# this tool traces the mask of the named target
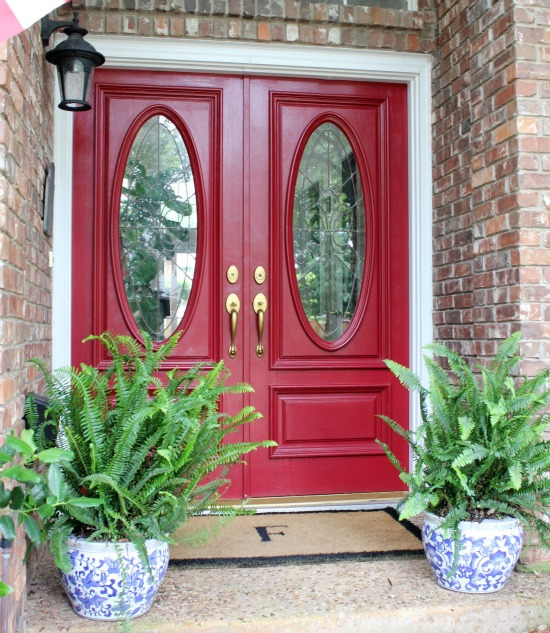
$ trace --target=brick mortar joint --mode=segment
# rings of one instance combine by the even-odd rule
[[[78,2],[72,1],[72,8],[62,6],[52,12],[59,16],[72,16],[73,11],[78,11],[80,16],[93,13],[104,13],[108,14],[127,13],[137,13],[166,15],[178,15],[185,13],[185,9],[179,8],[184,6],[184,2],[180,2],[178,6],[171,9],[164,9],[153,6],[149,8],[143,7],[125,7],[117,6],[107,7],[87,6],[86,0],[81,0]],[[349,8],[355,9],[360,8],[368,12],[374,11],[384,16],[400,16],[423,17],[425,14],[436,15],[432,9],[424,9],[412,10],[387,7],[347,4],[340,2],[333,2],[325,0],[290,0],[297,9],[310,6],[313,7],[323,5],[328,7]],[[216,0],[207,0],[212,4]],[[286,0],[281,0],[284,5]],[[224,3],[228,0],[220,0]],[[239,0],[242,4],[243,0]]]
[[[228,10],[223,13],[212,8],[209,12],[203,12],[198,9],[192,11],[172,12],[150,11],[122,11],[117,9],[93,10],[80,11],[80,16],[85,15],[91,18],[103,15],[118,16],[122,19],[133,18],[137,20],[144,19],[152,20],[159,19],[170,21],[172,19],[210,19],[222,21],[239,19],[245,22],[263,22],[293,24],[307,24],[324,27],[367,28],[380,30],[421,33],[426,25],[421,13],[416,12],[381,9],[385,11],[395,11],[398,15],[414,16],[410,24],[403,25],[399,24],[384,24],[382,20],[377,20],[374,24],[366,20],[362,21],[350,21],[344,16],[340,16],[335,20],[328,19],[318,20],[314,16],[308,17],[301,16],[297,7],[297,16],[249,14],[243,10],[233,13]],[[106,31],[87,27],[91,33],[99,34]],[[352,8],[357,8],[352,5],[325,5]]]

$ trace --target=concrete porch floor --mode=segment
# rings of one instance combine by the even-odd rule
[[[134,621],[135,633],[320,633],[337,631],[343,633],[525,633],[536,629],[550,633],[544,626],[550,624],[550,574],[527,574],[515,572],[506,587],[500,592],[483,596],[464,595],[438,588],[425,559],[399,559],[251,568],[194,568],[170,567],[155,603],[149,613]],[[74,614],[65,597],[56,570],[48,556],[39,565],[29,591],[27,607],[27,633],[112,633],[122,631],[118,624],[87,621]]]

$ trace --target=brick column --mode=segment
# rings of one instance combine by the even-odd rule
[[[550,10],[544,1],[480,0],[472,1],[448,0],[438,5],[438,33],[434,79],[434,237],[436,339],[452,341],[463,354],[492,357],[500,339],[521,328],[523,336],[522,354],[525,358],[522,371],[531,372],[548,363],[550,356],[550,311],[545,305],[550,297],[548,286],[550,279],[550,162],[547,156],[550,146],[550,51]]]
[[[0,444],[11,430],[19,432],[23,424],[25,392],[38,389],[37,378],[25,361],[36,355],[49,359],[51,355],[51,287],[49,263],[50,240],[44,236],[42,228],[42,200],[45,169],[51,158],[53,83],[53,69],[46,61],[36,26],[0,45],[0,342]],[[22,563],[26,545],[21,532],[12,549],[9,581],[16,591],[8,598],[9,631],[22,630],[26,586],[26,571]]]
[[[510,79],[516,87],[517,112],[519,209],[515,220],[519,242],[514,263],[520,267],[518,295],[524,355],[523,371],[530,373],[548,365],[550,357],[550,6],[543,0],[531,2],[519,0],[514,11],[517,62]],[[550,552],[536,546],[537,539],[530,536],[535,546],[523,552],[519,562],[527,570],[550,571]]]
[[[509,82],[515,89],[516,105],[517,165],[518,209],[513,218],[513,228],[517,237],[517,247],[512,264],[519,267],[519,285],[517,298],[524,344],[522,351],[526,357],[524,364],[524,371],[532,372],[548,364],[550,357],[550,81],[550,6],[543,0],[533,1],[519,0],[513,12],[516,47],[516,63],[508,75]]]
[[[433,79],[434,114],[433,139],[434,219],[433,233],[434,241],[433,263],[434,267],[434,313],[435,339],[460,342],[462,353],[480,353],[481,351],[474,343],[473,229],[474,217],[472,210],[472,152],[471,59],[471,36],[469,3],[456,0],[448,0],[437,5],[437,33]],[[476,318],[481,319],[484,315],[476,314]]]

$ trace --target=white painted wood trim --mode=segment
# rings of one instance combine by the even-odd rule
[[[387,51],[285,44],[265,44],[253,42],[154,38],[90,35],[86,38],[106,56],[106,67],[208,72],[321,77],[325,79],[339,78],[348,79],[377,79],[385,81],[410,81],[425,69],[431,68],[431,57],[423,54]]]
[[[371,80],[408,83],[409,91],[409,195],[410,204],[409,227],[410,257],[410,367],[423,377],[422,347],[432,340],[432,192],[431,169],[431,57],[423,54],[328,47],[231,41],[196,40],[94,35],[87,38],[107,59],[106,67],[117,68],[207,72],[255,75],[270,75],[316,77],[329,79]],[[70,364],[70,267],[71,185],[72,163],[72,122],[65,117],[79,116],[62,113],[56,117],[55,141],[56,153],[56,196],[54,238],[54,354],[55,363]],[[419,423],[418,402],[411,397],[411,425],[415,429]]]
[[[71,365],[71,319],[72,241],[72,158],[73,136],[73,114],[55,107],[54,120],[54,146],[55,182],[53,228],[52,317],[52,369]],[[60,100],[60,95],[56,88],[56,105]]]

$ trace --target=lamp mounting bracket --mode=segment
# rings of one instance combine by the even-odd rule
[[[74,12],[72,21],[59,21],[51,20],[46,17],[42,18],[41,23],[41,36],[43,47],[49,46],[49,39],[54,32],[61,29],[71,27],[78,28],[78,12]]]

